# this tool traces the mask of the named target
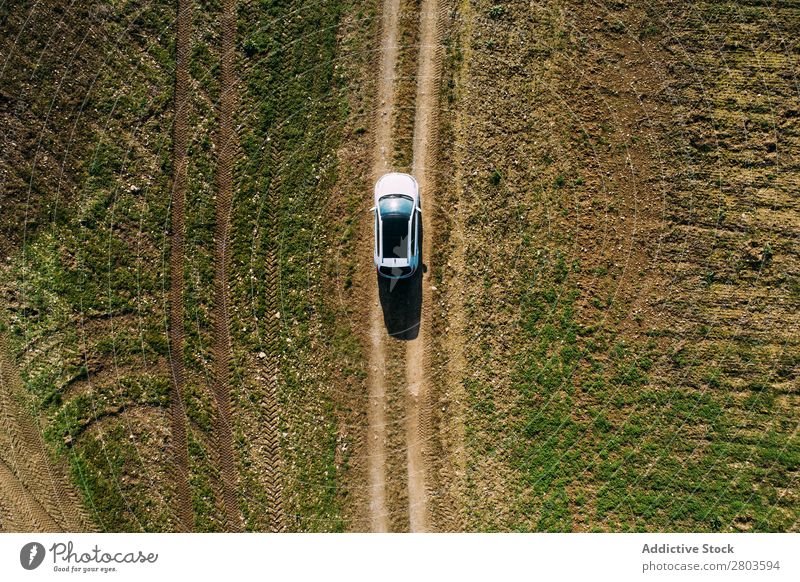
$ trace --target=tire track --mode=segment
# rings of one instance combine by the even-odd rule
[[[438,29],[439,9],[437,0],[423,0],[421,5],[420,26],[420,47],[418,59],[416,109],[414,127],[412,172],[419,184],[423,204],[428,210],[423,209],[423,257],[430,261],[433,223],[428,212],[436,206],[432,187],[434,180],[430,174],[435,152],[435,142],[437,115],[438,85],[442,52]],[[406,353],[407,412],[406,417],[408,490],[410,532],[422,532],[429,530],[427,475],[429,471],[424,445],[432,433],[431,407],[428,401],[430,396],[426,373],[428,326],[421,317],[417,337],[407,342]],[[423,291],[422,314],[430,309],[429,294]]]
[[[386,408],[387,404],[386,385],[386,361],[383,322],[376,277],[373,269],[369,267],[371,300],[370,319],[370,349],[368,373],[369,400],[368,415],[369,430],[367,439],[369,507],[371,529],[375,532],[387,532],[389,515],[386,494]],[[374,156],[372,172],[374,181],[391,169],[392,147],[392,117],[397,56],[397,36],[400,0],[384,0],[381,18],[380,55],[375,127]],[[365,233],[373,230],[368,228]]]
[[[267,470],[265,485],[272,532],[285,532],[285,518],[283,508],[282,466],[280,452],[280,410],[278,396],[279,369],[278,355],[281,351],[280,345],[279,320],[275,317],[268,317],[265,345],[268,361],[264,368],[263,383],[265,390],[265,399],[263,406],[265,421],[262,432],[265,436],[266,450],[264,451]],[[279,267],[277,253],[277,244],[279,229],[276,211],[279,207],[277,197],[280,181],[278,167],[277,144],[273,144],[271,151],[273,178],[270,183],[267,202],[269,249],[266,259],[266,278],[264,289],[266,295],[267,313],[279,315],[278,296]]]
[[[0,475],[4,504],[15,510],[17,527],[30,531],[89,531],[93,529],[81,506],[77,492],[68,485],[68,478],[63,468],[52,462],[35,420],[22,404],[25,392],[13,361],[8,355],[5,337],[0,333],[0,429]]]
[[[0,495],[0,533],[22,532],[24,528],[17,521],[14,509],[7,504],[4,495]]]
[[[62,530],[52,517],[18,479],[8,465],[0,459],[0,495],[4,501],[8,502],[14,529],[23,529],[27,531],[44,532],[61,532]]]
[[[265,207],[266,215],[258,222],[265,224],[264,232],[257,235],[254,245],[263,244],[261,240],[266,239],[266,254],[261,258],[265,263],[265,275],[262,285],[265,311],[268,315],[259,327],[264,330],[259,342],[263,351],[253,368],[259,370],[258,382],[261,389],[255,397],[257,424],[251,433],[258,454],[257,458],[251,458],[251,462],[258,468],[259,481],[263,487],[264,504],[261,508],[266,515],[267,531],[277,533],[286,531],[286,518],[283,505],[283,485],[280,434],[280,404],[278,394],[280,375],[278,354],[281,354],[278,297],[279,269],[277,251],[279,227],[276,211],[279,207],[277,197],[280,190],[280,176],[278,171],[281,161],[278,155],[279,146],[273,139],[269,146],[270,180],[266,195]]]
[[[187,152],[188,140],[188,116],[190,89],[189,69],[191,54],[191,37],[192,19],[191,0],[177,0],[176,61],[174,97],[172,201],[170,249],[170,303],[168,336],[172,385],[170,417],[172,437],[171,452],[173,480],[177,499],[179,526],[183,531],[193,531],[193,513],[191,493],[189,482],[189,462],[186,412],[184,398],[185,374],[183,357],[184,351],[184,308],[183,304],[185,229],[185,208],[188,162]]]
[[[268,515],[269,531],[277,533],[286,531],[286,517],[283,504],[283,466],[281,453],[280,430],[281,411],[279,397],[280,366],[278,356],[281,352],[280,335],[279,303],[278,299],[280,270],[278,255],[278,241],[280,237],[280,226],[277,212],[280,207],[281,171],[282,160],[279,153],[284,151],[275,137],[271,140],[269,149],[270,179],[265,201],[266,217],[267,252],[264,258],[266,276],[263,285],[266,313],[270,314],[266,322],[263,346],[266,356],[261,365],[261,384],[264,390],[260,408],[262,421],[259,431],[262,443],[261,465],[265,468],[263,481],[267,505],[265,510]],[[290,41],[287,27],[281,27],[278,37],[282,46],[288,46]],[[282,102],[285,87],[279,85],[276,89],[278,101]]]
[[[266,513],[267,511],[270,527],[269,531],[276,533],[282,532],[286,530],[282,499],[283,493],[281,474],[279,427],[279,415],[280,411],[277,397],[278,377],[278,367],[275,358],[276,351],[269,351],[271,360],[265,373],[262,377],[265,394],[261,407],[264,412],[263,417],[264,425],[261,429],[262,439],[264,446],[261,450],[262,456],[262,461],[266,468],[264,483],[267,502]],[[277,333],[272,329],[269,334],[271,336],[266,345],[271,350],[277,350]]]
[[[231,342],[229,325],[228,292],[231,216],[233,192],[233,169],[236,151],[236,138],[233,115],[236,102],[235,48],[236,26],[236,0],[223,0],[221,18],[220,95],[217,111],[219,124],[216,145],[218,155],[214,265],[213,350],[214,371],[213,392],[216,404],[214,423],[216,454],[219,462],[225,518],[228,531],[240,531],[242,526],[236,491],[237,477],[233,437],[231,407]]]

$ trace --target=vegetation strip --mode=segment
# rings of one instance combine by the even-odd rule
[[[437,222],[436,235],[432,240],[433,250],[432,284],[443,290],[440,296],[449,309],[433,314],[431,324],[433,344],[430,348],[437,358],[432,367],[435,374],[431,382],[436,393],[432,399],[438,403],[434,410],[436,435],[428,452],[432,459],[447,459],[436,465],[430,487],[437,492],[436,502],[431,509],[432,519],[439,531],[465,531],[464,513],[466,492],[463,486],[463,477],[466,472],[466,440],[465,409],[466,395],[461,377],[468,367],[464,342],[467,319],[464,312],[464,291],[462,283],[465,267],[466,242],[464,232],[463,191],[460,187],[466,168],[458,162],[449,166],[468,145],[463,138],[464,118],[453,115],[452,107],[466,81],[470,48],[468,42],[462,47],[459,42],[462,37],[469,38],[473,14],[468,0],[460,0],[450,13],[447,1],[439,12],[449,15],[440,22],[440,31],[448,31],[442,43],[447,49],[441,64],[446,75],[440,79],[439,123],[437,145],[448,144],[447,148],[437,147],[437,165],[441,175],[448,176],[448,168],[453,167],[452,179],[436,180],[438,208],[454,209],[447,213],[434,213]],[[458,283],[452,286],[445,283],[443,277],[450,277]],[[459,18],[458,27],[451,19],[457,9]]]
[[[185,206],[187,183],[188,114],[190,103],[190,89],[189,68],[191,56],[192,0],[177,0],[176,56],[174,102],[172,192],[171,200],[170,275],[170,295],[169,324],[170,366],[172,381],[171,406],[170,410],[171,424],[172,471],[177,502],[177,511],[180,527],[186,532],[194,529],[191,493],[189,482],[189,462],[186,409],[184,399],[185,368],[184,363],[184,315],[183,294],[184,280]]]

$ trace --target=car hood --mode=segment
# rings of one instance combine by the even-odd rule
[[[417,184],[413,177],[407,174],[399,173],[391,173],[383,176],[377,183],[375,187],[375,199],[376,203],[383,196],[394,194],[399,194],[408,196],[416,201],[417,195]]]

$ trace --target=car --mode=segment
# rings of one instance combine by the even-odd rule
[[[374,263],[379,276],[391,279],[403,279],[411,277],[416,273],[420,263],[421,206],[418,182],[409,174],[394,172],[383,175],[377,182],[374,191],[374,206],[370,209],[374,216]]]

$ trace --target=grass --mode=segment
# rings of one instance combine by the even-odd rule
[[[722,2],[699,5],[689,12],[668,11],[680,23],[678,38],[668,39],[655,10],[609,5],[605,28],[594,27],[594,13],[572,3],[551,7],[507,4],[501,19],[486,2],[474,4],[472,47],[492,35],[494,57],[476,49],[467,64],[472,84],[455,95],[456,116],[468,121],[450,170],[484,168],[484,177],[500,159],[509,165],[492,183],[492,196],[472,196],[486,190],[486,178],[461,177],[458,205],[468,265],[453,283],[464,296],[466,358],[471,367],[465,371],[467,474],[463,480],[468,530],[570,531],[783,531],[797,529],[798,498],[792,491],[800,446],[795,431],[796,340],[785,332],[797,319],[782,299],[791,297],[797,255],[787,249],[786,231],[747,222],[749,213],[786,212],[792,205],[786,195],[797,170],[765,158],[775,142],[762,119],[765,102],[790,104],[790,89],[782,80],[791,59],[775,53],[763,71],[742,36],[755,25],[767,38],[797,28],[797,16],[781,5],[775,20],[763,9]],[[654,130],[630,126],[621,111],[644,108],[628,90],[628,77],[613,85],[613,66],[574,85],[568,75],[571,64],[621,58],[629,50],[618,38],[633,33],[647,43],[648,61],[664,42],[693,47],[688,57],[668,57],[673,75],[653,83],[670,87],[670,97],[658,101],[666,116],[653,120]],[[637,227],[647,229],[649,207],[659,214],[652,240],[665,233],[657,260],[648,254],[648,236],[610,243],[632,211],[621,179],[630,155],[641,185],[650,165],[672,160],[666,179],[666,198],[650,201],[646,189],[636,189]],[[516,53],[527,50],[543,57],[512,69]],[[649,66],[635,72],[638,91],[647,95]],[[746,137],[736,124],[744,110],[756,120]],[[753,179],[770,193],[757,201],[747,196]],[[793,148],[796,133],[787,125],[777,142]],[[722,38],[732,46],[722,53],[733,73],[718,63]],[[516,22],[515,27],[500,29],[499,20]],[[644,248],[642,266],[631,266]],[[521,40],[521,29],[530,32],[531,42]],[[525,160],[525,167],[513,167],[513,159]],[[728,99],[738,91],[748,99]]]
[[[73,476],[95,521],[103,528],[115,531],[170,529],[172,517],[165,501],[170,496],[164,479],[139,487],[139,482],[160,469],[142,463],[142,455],[150,456],[164,445],[153,438],[164,427],[161,411],[167,405],[168,377],[152,368],[167,355],[158,290],[165,282],[158,249],[164,246],[165,197],[166,183],[160,171],[169,160],[161,117],[169,116],[168,44],[150,43],[147,61],[133,56],[139,54],[137,34],[156,39],[169,22],[171,6],[155,4],[134,17],[131,7],[122,7],[116,17],[104,23],[115,38],[132,22],[127,35],[122,34],[118,50],[108,54],[91,86],[80,87],[85,91],[84,122],[78,125],[77,141],[88,145],[64,181],[77,184],[73,201],[58,200],[58,191],[42,195],[38,204],[56,209],[30,233],[23,253],[14,256],[10,286],[23,309],[11,318],[16,350],[30,349],[30,357],[22,371],[25,384],[36,397],[36,406],[48,419],[45,436],[52,448],[71,461]],[[125,423],[117,422],[118,415],[131,409],[138,412]],[[123,75],[128,89],[121,94],[115,89]]]
[[[394,117],[392,131],[394,142],[393,164],[396,171],[410,172],[413,161],[413,141],[417,79],[418,56],[419,50],[420,0],[402,0],[399,14],[398,49],[396,69]]]
[[[628,345],[617,343],[608,349],[603,326],[584,327],[577,322],[575,302],[579,294],[569,285],[570,269],[560,254],[553,257],[538,253],[543,258],[534,280],[521,291],[521,327],[524,331],[520,344],[525,347],[516,356],[510,385],[518,395],[505,423],[504,439],[511,454],[511,465],[520,476],[519,518],[511,529],[539,531],[571,531],[575,514],[592,509],[586,500],[578,507],[573,507],[570,492],[587,487],[587,475],[597,471],[597,484],[605,483],[618,467],[618,456],[608,454],[620,449],[620,442],[608,438],[619,430],[618,419],[638,406],[635,398],[631,401],[630,390],[646,384],[646,374],[652,363],[648,357],[635,353]],[[626,489],[600,487],[596,502],[603,506],[621,502]],[[638,433],[636,424],[626,427],[626,432]]]
[[[249,56],[242,110],[253,115],[242,139],[244,157],[238,171],[240,185],[234,220],[234,264],[250,277],[233,277],[242,282],[231,289],[242,312],[234,336],[243,351],[260,349],[265,337],[248,329],[253,322],[276,320],[280,375],[281,429],[285,465],[294,469],[286,475],[286,513],[292,516],[291,530],[340,531],[345,528],[341,505],[348,491],[344,482],[348,465],[337,461],[341,452],[339,418],[344,412],[335,388],[358,380],[363,371],[353,365],[340,367],[337,362],[360,360],[360,348],[353,329],[342,323],[348,316],[327,297],[330,251],[347,238],[351,228],[339,212],[328,213],[320,209],[349,202],[345,199],[332,199],[331,193],[339,189],[337,152],[352,114],[349,107],[354,91],[346,86],[342,75],[355,73],[345,67],[350,51],[361,51],[361,45],[340,45],[343,20],[366,39],[370,38],[372,14],[354,18],[356,6],[343,1],[318,5],[313,13],[300,11],[305,17],[288,22],[282,17],[299,6],[262,3],[261,10],[239,21]],[[262,281],[279,276],[272,295],[249,281]],[[260,231],[254,242],[250,233]],[[264,270],[271,264],[275,271]]]

